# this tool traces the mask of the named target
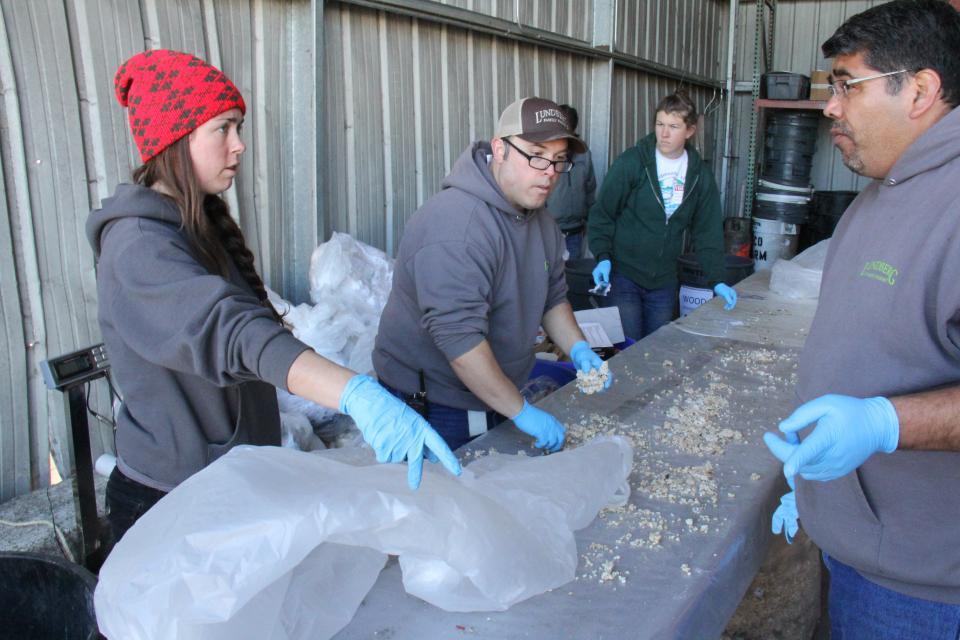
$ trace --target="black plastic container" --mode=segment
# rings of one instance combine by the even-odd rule
[[[813,196],[810,219],[808,223],[801,231],[799,238],[799,245],[801,249],[811,246],[824,239],[831,237],[835,228],[845,211],[859,192],[853,191],[816,191]]]
[[[768,153],[773,150],[778,150],[787,149],[811,155],[815,154],[816,146],[816,141],[815,136],[796,136],[772,135],[769,130],[765,139],[765,148]]]
[[[593,281],[592,272],[598,262],[593,258],[583,258],[575,260],[570,260],[565,263],[565,274],[568,287],[567,297],[574,311],[602,307],[602,298],[589,293],[589,290],[595,286]]]
[[[769,178],[774,181],[784,183],[795,186],[805,186],[809,185],[811,180],[812,166],[810,162],[792,163],[764,162],[763,166],[762,175]]]
[[[97,627],[93,599],[96,582],[95,576],[83,567],[55,556],[28,553],[2,552],[0,556],[0,636],[11,638],[28,638],[32,640],[57,639],[98,640],[102,638]]]
[[[799,74],[784,72],[770,72],[763,75],[762,80],[762,87],[766,98],[773,100],[804,100],[809,97],[810,81],[809,77]]]
[[[791,224],[801,225],[807,223],[810,213],[810,206],[807,204],[797,204],[774,202],[760,200],[756,200],[754,204],[752,216],[769,220],[775,220]]]
[[[780,164],[799,164],[806,163],[812,165],[813,153],[795,148],[772,147],[767,149],[764,159],[765,163]]]
[[[706,288],[708,283],[702,268],[694,252],[678,256],[678,278],[681,284],[699,288]],[[725,284],[732,286],[753,273],[753,258],[728,254],[724,256],[726,277]]]

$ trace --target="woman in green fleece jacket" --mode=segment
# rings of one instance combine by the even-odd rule
[[[679,91],[662,99],[656,109],[655,130],[617,158],[607,174],[588,218],[588,246],[599,262],[592,275],[597,285],[609,285],[612,302],[619,308],[625,334],[639,340],[672,320],[678,292],[677,260],[682,250],[683,233],[687,228],[692,232],[696,254],[715,293],[724,298],[728,311],[736,305],[736,292],[724,283],[722,216],[718,190],[713,175],[699,155],[687,142],[696,132],[697,108],[685,93]]]

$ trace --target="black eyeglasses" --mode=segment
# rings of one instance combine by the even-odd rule
[[[574,162],[567,159],[561,160],[550,160],[541,156],[531,155],[525,152],[510,141],[509,138],[501,138],[504,142],[514,149],[527,160],[530,167],[541,171],[545,171],[552,165],[556,173],[566,173],[571,171]]]

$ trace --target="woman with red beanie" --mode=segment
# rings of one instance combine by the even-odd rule
[[[457,459],[429,423],[374,381],[319,356],[285,329],[254,266],[254,258],[220,194],[232,185],[245,146],[240,136],[246,106],[237,88],[220,70],[189,54],[157,49],[135,55],[119,67],[114,80],[117,99],[128,111],[130,128],[144,164],[133,172],[133,184],[122,184],[88,219],[85,231],[97,257],[99,319],[114,378],[123,397],[116,428],[117,465],[108,482],[106,498],[111,529],[115,541],[164,494],[238,444],[280,445],[281,430],[275,386],[351,416],[381,462],[408,462],[410,488],[419,486],[424,455],[439,461],[453,474],[461,472]]]

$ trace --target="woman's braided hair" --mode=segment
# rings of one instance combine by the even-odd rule
[[[228,260],[232,260],[241,275],[253,290],[263,306],[270,309],[276,319],[282,322],[282,318],[269,302],[265,286],[255,267],[254,255],[247,246],[241,228],[230,215],[226,202],[220,196],[203,194],[196,180],[189,151],[189,136],[185,136],[168,147],[134,171],[133,178],[135,183],[150,187],[159,182],[164,188],[164,195],[172,199],[181,213],[183,228],[200,261],[210,272],[229,278],[229,265]]]

